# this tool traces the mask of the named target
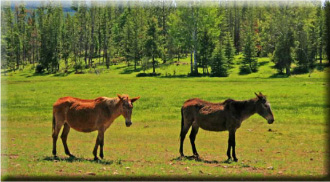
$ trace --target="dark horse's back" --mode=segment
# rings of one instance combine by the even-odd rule
[[[214,103],[202,100],[203,99],[196,98],[195,98],[185,101],[182,107],[182,115],[185,120],[187,120],[186,122],[190,123],[194,123],[198,125],[200,127],[205,130],[214,131],[222,131],[227,130],[227,125],[226,121],[227,119],[226,104],[230,102],[230,98],[224,102],[220,103]]]

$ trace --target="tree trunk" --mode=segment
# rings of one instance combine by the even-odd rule
[[[155,73],[155,64],[154,55],[152,55],[152,60],[153,70],[154,75]]]
[[[291,75],[290,69],[290,65],[286,65],[286,75],[289,76]]]
[[[191,65],[191,75],[193,72],[193,61],[192,63],[193,59],[193,52],[191,50],[191,57],[190,61]]]

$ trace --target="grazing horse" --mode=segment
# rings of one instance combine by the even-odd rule
[[[63,125],[64,125],[61,137],[65,151],[65,153],[71,157],[74,157],[70,152],[67,145],[67,137],[71,127],[72,128],[81,132],[91,132],[97,130],[98,134],[93,152],[94,160],[98,160],[97,154],[98,146],[100,146],[100,152],[99,156],[103,159],[104,133],[108,127],[112,124],[115,119],[121,115],[125,118],[125,123],[128,128],[132,124],[131,119],[132,111],[133,107],[133,103],[141,97],[137,97],[130,99],[128,95],[122,95],[117,94],[118,97],[113,98],[101,97],[97,98],[93,100],[88,100],[71,97],[64,97],[60,98],[54,103],[53,108],[53,123],[52,127],[53,149],[52,153],[56,157],[56,142],[60,131]]]
[[[180,142],[180,153],[181,157],[184,157],[183,150],[183,143],[186,135],[190,127],[193,126],[190,135],[190,141],[192,146],[192,150],[195,157],[199,158],[195,145],[195,139],[198,132],[199,127],[205,130],[212,131],[224,131],[228,130],[229,132],[228,148],[227,150],[228,162],[231,158],[230,152],[232,148],[232,156],[235,162],[239,161],[236,157],[235,148],[235,134],[236,130],[240,127],[242,122],[254,114],[257,113],[267,120],[270,125],[274,122],[274,117],[270,107],[270,105],[265,96],[260,92],[258,94],[254,93],[257,97],[249,100],[239,101],[228,99],[221,103],[213,103],[209,102],[196,98],[187,100],[184,104],[181,109],[182,121],[181,125]]]

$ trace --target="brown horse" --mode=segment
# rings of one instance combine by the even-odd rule
[[[194,156],[198,158],[198,154],[195,145],[195,139],[198,132],[199,127],[205,130],[212,131],[224,131],[228,130],[229,132],[228,148],[227,150],[228,162],[231,158],[230,151],[232,147],[232,155],[235,162],[239,161],[236,157],[235,148],[235,134],[236,130],[240,127],[242,122],[253,114],[257,113],[263,117],[271,124],[274,122],[274,117],[270,107],[270,105],[265,96],[260,93],[258,94],[254,93],[257,97],[249,100],[239,101],[228,99],[221,103],[213,103],[209,102],[196,98],[187,100],[184,104],[181,109],[182,120],[180,138],[181,138],[180,145],[180,154],[182,158],[184,156],[183,151],[183,143],[186,135],[190,127],[193,126],[190,135],[190,139]]]
[[[98,146],[100,146],[100,156],[103,160],[104,133],[108,127],[112,124],[115,119],[121,115],[125,118],[125,123],[128,128],[132,124],[131,119],[132,111],[133,107],[133,103],[141,97],[137,97],[130,99],[128,95],[122,95],[117,94],[118,97],[113,98],[101,97],[97,98],[93,100],[88,100],[71,97],[64,97],[60,98],[54,103],[53,108],[53,127],[52,125],[53,150],[52,152],[55,157],[56,155],[56,142],[60,131],[63,125],[64,125],[61,137],[64,147],[65,153],[71,157],[74,157],[70,152],[67,145],[67,137],[71,127],[72,128],[81,132],[91,132],[97,130],[98,134],[93,152],[94,160],[98,160],[97,154]]]

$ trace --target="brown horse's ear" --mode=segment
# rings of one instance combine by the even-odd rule
[[[123,97],[119,94],[117,94],[118,98],[121,100],[123,100]]]
[[[138,100],[139,98],[140,100],[140,96],[133,98],[131,100],[132,103]]]

